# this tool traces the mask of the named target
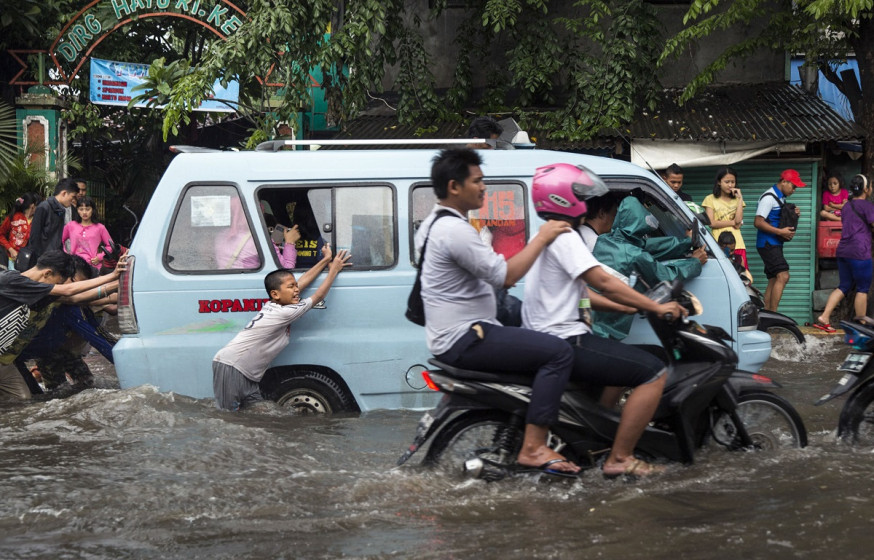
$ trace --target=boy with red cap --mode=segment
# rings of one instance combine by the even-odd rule
[[[787,169],[782,172],[778,181],[759,198],[754,224],[757,229],[756,248],[763,261],[768,282],[764,296],[764,303],[767,310],[776,311],[789,278],[789,266],[783,254],[783,243],[791,240],[795,234],[795,227],[780,227],[780,216],[785,199],[793,193],[797,187],[806,187],[797,170]],[[796,208],[796,214],[800,214],[800,209]]]

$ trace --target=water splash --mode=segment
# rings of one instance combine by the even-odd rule
[[[833,359],[830,355],[841,350],[844,346],[841,337],[833,336],[806,336],[805,344],[799,344],[791,335],[772,334],[772,348],[770,358],[785,362],[820,362]]]

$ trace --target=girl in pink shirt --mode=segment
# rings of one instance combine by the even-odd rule
[[[100,250],[101,244],[109,248],[113,247],[113,242],[107,230],[97,219],[94,202],[91,197],[86,196],[78,202],[77,210],[78,216],[64,227],[62,241],[66,248],[68,239],[70,241],[68,252],[73,255],[81,256],[94,267],[100,267],[105,254]]]
[[[827,220],[840,222],[842,209],[848,199],[848,192],[843,186],[843,182],[842,178],[839,174],[835,173],[827,176],[826,187],[823,191],[822,199],[823,207],[820,213],[822,219]]]

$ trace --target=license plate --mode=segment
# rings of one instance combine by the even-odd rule
[[[852,352],[847,357],[838,369],[840,371],[846,371],[858,374],[860,373],[871,359],[872,353]]]

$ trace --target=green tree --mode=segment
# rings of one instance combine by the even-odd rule
[[[761,49],[771,49],[805,54],[805,65],[816,66],[830,82],[848,97],[857,123],[868,131],[874,131],[874,104],[870,100],[870,92],[874,92],[874,1],[868,0],[744,0],[692,0],[684,19],[684,28],[675,36],[669,39],[660,58],[660,63],[679,53],[692,42],[703,40],[716,33],[754,24],[758,31],[729,46],[696,76],[685,89],[680,101],[689,100],[704,86],[714,81],[719,72],[731,62],[747,56]],[[864,144],[863,170],[870,174],[874,165],[874,143],[869,135]],[[859,70],[858,80],[852,72],[839,74],[834,70],[846,60],[848,53],[855,53]],[[869,92],[867,101],[862,92]]]
[[[454,42],[459,52],[449,90],[438,91],[432,70],[435,54],[427,50],[423,36],[423,26],[448,16],[446,0],[436,0],[430,13],[418,14],[418,4],[396,0],[316,0],[294,3],[252,0],[247,11],[247,22],[226,41],[210,44],[209,57],[180,73],[172,60],[156,71],[145,95],[166,106],[163,131],[166,136],[188,122],[192,110],[208,95],[215,80],[240,80],[242,104],[256,113],[270,111],[283,121],[309,105],[308,71],[319,67],[332,121],[342,123],[357,115],[373,91],[382,92],[387,67],[397,73],[392,88],[399,94],[398,115],[401,122],[468,120],[470,111],[511,111],[521,116],[524,124],[542,127],[558,138],[585,139],[628,122],[640,106],[652,106],[659,87],[653,68],[661,49],[662,30],[650,4],[636,0],[578,0],[571,3],[546,0],[469,0]],[[272,78],[287,85],[280,89],[265,86],[257,79],[272,67]],[[261,122],[260,137],[270,136],[271,120]],[[473,87],[478,80],[489,84],[483,92]]]

